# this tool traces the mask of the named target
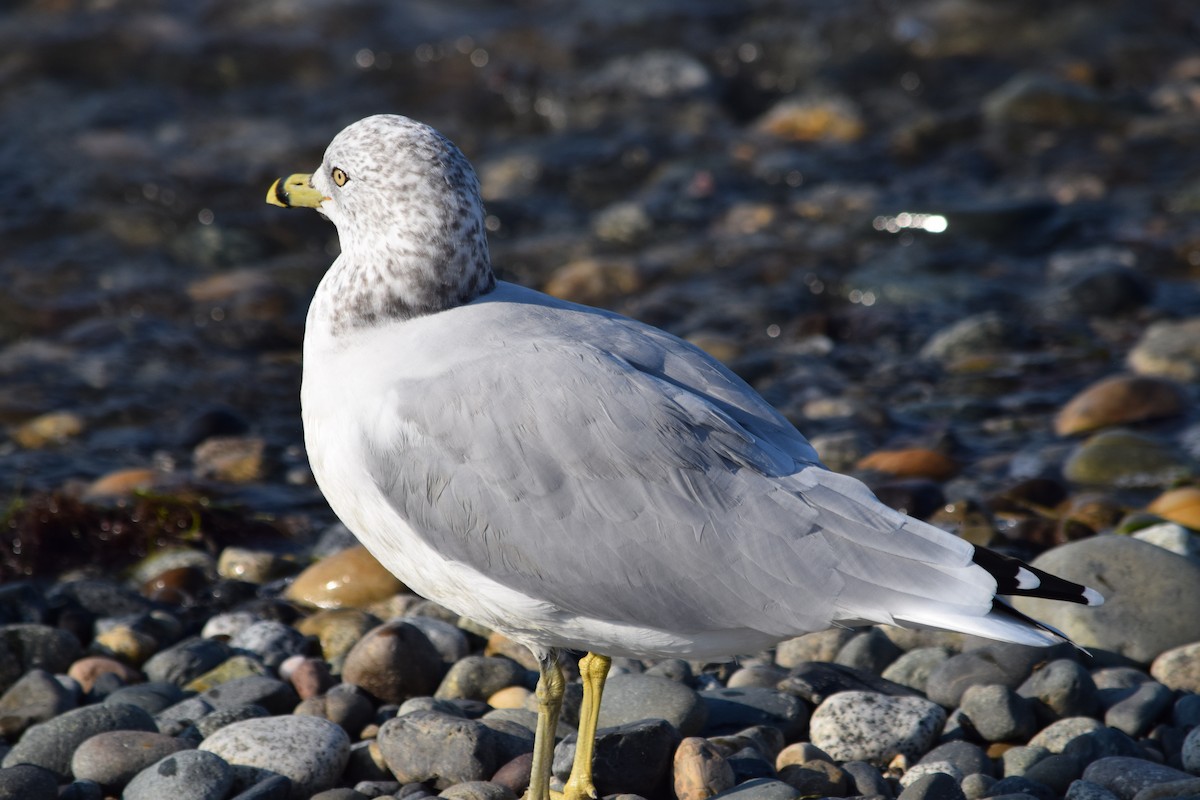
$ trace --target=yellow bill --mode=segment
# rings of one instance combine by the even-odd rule
[[[312,187],[310,174],[295,173],[286,178],[276,180],[269,189],[266,198],[266,203],[286,208],[292,207],[319,208],[324,200],[329,199]]]

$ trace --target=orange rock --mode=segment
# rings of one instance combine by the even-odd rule
[[[315,563],[303,571],[289,587],[286,593],[288,599],[310,606],[322,608],[362,607],[404,591],[405,587],[362,546],[358,545],[336,553]]]
[[[856,467],[861,470],[870,470],[905,478],[925,477],[933,480],[942,481],[951,477],[959,470],[954,461],[944,454],[924,448],[909,448],[894,450],[881,450],[868,454],[857,463]]]
[[[1200,487],[1188,486],[1166,491],[1147,506],[1147,511],[1189,528],[1200,531]]]
[[[107,473],[94,481],[84,490],[84,498],[89,500],[96,499],[122,497],[129,496],[139,491],[144,491],[155,485],[160,475],[153,470],[146,468],[128,468]]]
[[[1058,435],[1065,436],[1092,431],[1106,427],[1174,416],[1184,413],[1187,400],[1178,384],[1162,378],[1132,375],[1118,375],[1106,378],[1090,385],[1069,401],[1060,411],[1055,420],[1055,430]]]
[[[484,653],[489,656],[503,656],[515,661],[528,669],[535,670],[539,669],[539,665],[529,649],[498,632],[493,632],[488,638]]]
[[[86,656],[74,662],[68,670],[68,675],[79,683],[84,692],[90,692],[95,682],[101,675],[111,673],[115,674],[126,684],[141,682],[144,678],[140,672],[115,659],[103,656]]]
[[[514,685],[502,688],[487,698],[487,703],[494,708],[517,709],[524,708],[527,700],[532,693],[527,687]]]
[[[55,411],[38,416],[19,425],[12,431],[12,438],[22,447],[28,449],[39,449],[50,445],[59,444],[82,433],[84,429],[83,419],[76,413],[65,411]]]

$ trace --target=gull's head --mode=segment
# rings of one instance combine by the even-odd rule
[[[467,159],[453,143],[433,128],[399,115],[375,115],[349,125],[332,140],[317,171],[310,174],[295,174],[275,182],[267,193],[267,202],[277,206],[315,208],[337,226],[343,254],[335,268],[345,273],[337,277],[338,289],[361,295],[372,320],[382,316],[410,316],[437,311],[467,302],[494,287],[477,176]]]

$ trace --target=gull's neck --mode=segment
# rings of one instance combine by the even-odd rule
[[[493,290],[496,285],[481,220],[460,220],[458,228],[451,227],[446,234],[434,235],[438,220],[421,219],[418,225],[395,225],[376,236],[369,230],[346,235],[348,226],[339,226],[343,250],[322,279],[309,310],[309,327],[318,326],[335,337],[363,327],[435,313],[467,303]]]

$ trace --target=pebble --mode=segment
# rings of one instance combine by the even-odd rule
[[[945,711],[936,704],[919,697],[897,697],[865,692],[852,691],[834,695],[821,704],[813,714],[810,724],[810,740],[838,761],[860,760],[875,764],[884,764],[899,754],[915,759],[928,750],[946,720]]]
[[[777,665],[791,670],[807,662],[832,662],[843,646],[855,636],[854,632],[845,628],[831,628],[826,630],[807,634],[777,644],[775,660]]]
[[[194,723],[196,729],[202,738],[206,738],[227,725],[247,719],[271,716],[269,711],[260,705],[246,704],[214,709],[196,719]]]
[[[454,662],[446,673],[434,694],[438,699],[450,699],[465,698],[483,700],[501,689],[511,686],[528,684],[531,677],[526,669],[512,660],[502,657],[470,655]]]
[[[1148,663],[1166,650],[1200,640],[1200,594],[1192,590],[1200,583],[1200,565],[1151,545],[1121,536],[1099,536],[1066,544],[1047,552],[1032,562],[1036,567],[1087,585],[1104,587],[1105,603],[1098,607],[1086,607],[1031,598],[1016,598],[1014,604],[1019,610],[1061,630],[1080,646],[1112,651],[1140,663]],[[1159,613],[1163,608],[1173,609],[1170,615]]]
[[[962,775],[981,773],[992,775],[993,771],[992,761],[984,751],[977,745],[963,741],[950,741],[939,745],[925,753],[918,764],[929,762],[947,762],[953,764]]]
[[[260,437],[252,436],[215,436],[205,439],[193,449],[194,469],[197,477],[235,483],[248,483],[260,481],[265,477],[266,469],[265,459],[266,441]]]
[[[67,630],[46,625],[27,623],[15,623],[0,626],[0,646],[17,655],[18,670],[22,673],[35,668],[51,673],[66,673],[73,662],[80,657],[82,649],[78,639]]]
[[[1117,795],[1100,785],[1081,779],[1075,781],[1069,786],[1065,796],[1066,800],[1120,800]]]
[[[1091,763],[1084,769],[1083,780],[1100,786],[1112,792],[1122,800],[1132,800],[1138,792],[1152,785],[1193,779],[1191,775],[1176,769],[1139,758],[1123,757],[1105,757]]]
[[[290,563],[278,554],[270,551],[228,546],[221,551],[216,567],[218,574],[226,578],[244,581],[255,584],[264,584],[287,573],[291,567]]]
[[[953,656],[935,667],[931,672],[927,682],[929,699],[947,708],[953,708],[959,705],[966,690],[971,686],[995,684],[1011,688],[1018,686],[1028,677],[1034,666],[1045,658],[1047,650],[1040,648],[1003,644],[992,644]]]
[[[1030,745],[1026,746],[1016,745],[1005,750],[1002,755],[1003,769],[1002,774],[1006,777],[1024,775],[1030,768],[1051,755],[1046,747]]]
[[[333,672],[340,673],[349,652],[367,632],[381,625],[381,620],[371,613],[355,608],[343,608],[319,611],[297,622],[296,627],[303,635],[317,637],[324,660],[328,662]]]
[[[987,742],[1023,741],[1028,739],[1037,729],[1035,716],[1029,702],[1007,686],[996,684],[977,685],[968,686],[963,694],[960,703],[960,711],[968,717],[974,730]]]
[[[264,677],[269,670],[256,657],[245,655],[234,655],[219,664],[211,670],[197,677],[185,684],[184,689],[188,691],[205,692],[215,687],[240,679],[250,677]]]
[[[1056,754],[1045,757],[1029,767],[1025,774],[1029,779],[1049,787],[1056,795],[1061,796],[1067,791],[1072,782],[1082,775],[1083,765],[1080,759],[1068,755]]]
[[[235,707],[246,705],[259,705],[274,714],[290,713],[300,700],[290,685],[277,679],[261,675],[251,675],[226,681],[203,692],[199,697],[211,705],[214,709]]]
[[[99,656],[87,656],[74,662],[66,673],[77,682],[85,693],[91,691],[95,682],[101,675],[110,674],[114,675],[124,684],[140,682],[142,678],[140,673],[126,664],[115,659]]]
[[[990,775],[975,773],[964,777],[960,784],[961,789],[968,800],[978,800],[987,796],[992,786],[999,781]]]
[[[226,644],[220,641],[200,638],[191,638],[178,643],[153,655],[143,665],[143,671],[149,680],[167,682],[182,686],[216,667],[229,657],[230,652]]]
[[[1170,689],[1195,693],[1200,692],[1200,642],[1193,642],[1166,650],[1157,656],[1151,664],[1150,673],[1156,680]]]
[[[1099,711],[1098,690],[1092,677],[1084,667],[1072,659],[1057,659],[1037,668],[1017,689],[1018,694],[1033,701],[1035,711],[1044,722],[1075,716],[1092,716]]]
[[[160,644],[155,637],[143,631],[136,630],[128,626],[120,625],[101,632],[93,639],[92,650],[135,665],[142,665],[159,650]]]
[[[855,636],[844,645],[834,659],[834,663],[877,675],[881,675],[887,667],[901,656],[903,651],[879,629],[873,627]]]
[[[1112,428],[1093,435],[1078,446],[1067,459],[1063,466],[1063,474],[1069,482],[1083,485],[1122,488],[1164,487],[1187,477],[1190,471],[1188,465],[1173,449],[1154,438],[1120,428]]]
[[[827,761],[818,761],[789,765],[780,770],[778,775],[779,779],[797,788],[803,797],[819,796],[824,797],[844,797],[851,783],[849,776],[838,766]]]
[[[0,735],[13,742],[32,725],[44,722],[76,707],[76,697],[46,670],[34,668],[27,672],[0,696]]]
[[[1200,379],[1200,316],[1182,320],[1165,320],[1152,323],[1144,331],[1140,339],[1128,353],[1127,361],[1130,368],[1136,373],[1170,378],[1185,384],[1193,384]]]
[[[249,625],[233,635],[228,644],[232,651],[256,656],[268,669],[277,669],[288,656],[306,654],[308,639],[297,629],[274,620],[262,620]]]
[[[713,796],[714,800],[798,800],[800,794],[798,790],[785,782],[769,778],[756,778],[739,784],[730,789]]]
[[[407,616],[404,620],[419,629],[430,641],[442,656],[443,661],[449,664],[453,664],[469,656],[471,647],[466,634],[462,628],[443,620],[424,616]]]
[[[280,669],[280,674],[290,681],[301,700],[323,693],[333,686],[335,682],[327,662],[314,658],[306,658],[297,656],[284,662]],[[288,662],[293,662],[292,666],[288,668]]]
[[[20,764],[31,764],[43,767],[55,773],[61,781],[70,777],[71,759],[76,749],[86,740],[98,734],[113,731],[141,731],[156,732],[155,720],[143,710],[134,706],[117,704],[100,704],[74,709],[28,729],[5,756],[0,766],[8,767]]]
[[[679,733],[665,720],[643,720],[615,727],[598,729],[595,743],[594,782],[600,797],[619,792],[650,798],[661,796],[670,790],[674,754],[681,741]],[[561,741],[554,751],[553,774],[564,781],[568,777],[574,757],[576,736],[572,734]]]
[[[933,670],[954,654],[946,647],[933,646],[914,649],[902,654],[882,671],[881,676],[885,679],[924,693],[928,683],[929,677]]]
[[[26,449],[39,449],[64,443],[68,440],[81,434],[85,428],[85,423],[81,415],[68,411],[53,411],[35,417],[20,424],[13,429],[10,435],[15,442]]]
[[[107,696],[103,701],[107,704],[115,704],[119,703],[137,706],[154,715],[179,702],[183,699],[183,691],[173,683],[161,682],[147,682],[118,689]]]
[[[800,698],[813,705],[819,705],[834,694],[846,691],[865,691],[898,696],[911,696],[917,694],[913,690],[871,674],[838,664],[809,662],[798,666],[777,686],[780,691]]]
[[[961,784],[961,780],[965,777],[961,770],[953,763],[946,761],[932,761],[922,760],[921,762],[910,767],[900,779],[900,785],[906,788],[929,774],[944,774],[948,775]]]
[[[0,769],[0,797],[9,800],[56,800],[58,796],[58,779],[52,771],[34,765],[21,764]]]
[[[456,784],[440,792],[438,796],[450,800],[517,800],[517,795],[508,787],[498,783],[489,781],[475,781]]]
[[[302,604],[325,609],[349,607],[361,608],[404,591],[405,587],[361,545],[355,545],[314,563],[299,574],[285,592],[285,597]]]
[[[1181,525],[1164,522],[1143,528],[1133,533],[1132,537],[1200,563],[1200,538]]]
[[[935,772],[924,776],[907,787],[898,795],[898,800],[965,800],[965,795],[954,776],[939,772]]]
[[[734,773],[728,762],[718,749],[705,739],[690,736],[682,740],[674,755],[673,772],[673,787],[677,800],[704,800],[734,787]]]
[[[612,675],[606,682],[598,724],[602,728],[618,726],[646,719],[664,719],[686,737],[696,736],[705,729],[710,710],[707,694],[703,698],[690,688],[669,678],[638,674]]]
[[[1111,706],[1104,715],[1105,724],[1135,738],[1142,736],[1171,708],[1174,698],[1172,691],[1157,681],[1146,681],[1136,688],[1130,696]]]
[[[521,752],[532,751],[532,733],[526,738],[500,732],[482,722],[462,718],[435,711],[416,711],[387,721],[380,728],[377,739],[380,752],[389,769],[401,783],[428,782],[440,790],[457,783],[487,780],[502,766]]]
[[[1187,406],[1187,399],[1181,387],[1172,381],[1151,377],[1132,375],[1119,375],[1109,377],[1090,385],[1070,400],[1055,417],[1055,431],[1060,437],[1090,432],[1103,428],[1177,416],[1184,412]]]
[[[897,450],[880,450],[870,453],[858,461],[855,466],[857,470],[877,472],[898,478],[926,478],[936,481],[944,481],[954,476],[960,468],[949,456],[939,452],[923,448],[906,448]]]
[[[70,768],[75,778],[95,781],[111,792],[120,790],[139,772],[163,758],[188,747],[186,743],[176,738],[155,732],[120,730],[96,734],[80,744],[72,756]]]
[[[720,688],[699,693],[707,712],[703,730],[705,736],[716,736],[734,733],[755,725],[768,725],[778,728],[788,740],[799,736],[809,721],[809,713],[806,707],[794,696],[770,689],[754,688],[737,689]]]
[[[444,669],[441,655],[418,628],[402,620],[394,620],[370,630],[347,654],[342,669],[343,680],[361,687],[383,703],[399,703],[410,697],[433,694],[442,678]]]
[[[1156,498],[1147,505],[1147,511],[1194,530],[1200,530],[1200,488],[1192,486],[1185,486],[1168,490]]]
[[[1184,769],[1195,774],[1200,774],[1200,727],[1191,729],[1183,743],[1181,750],[1181,763]]]
[[[290,799],[307,800],[314,793],[333,787],[345,768],[350,752],[350,739],[341,728],[327,720],[304,716],[281,716],[242,720],[222,727],[202,742],[199,749],[221,757],[233,766],[236,779],[248,784],[273,775],[285,776],[291,783]]]
[[[299,715],[308,715],[321,717],[341,726],[352,739],[357,739],[363,730],[373,719],[375,710],[372,704],[363,693],[351,684],[340,684],[328,693],[303,700],[295,708],[293,713]]]
[[[986,796],[995,798],[1002,797],[1023,796],[1035,798],[1039,800],[1055,800],[1056,794],[1048,787],[1024,776],[1010,776],[997,781],[988,791]]]

